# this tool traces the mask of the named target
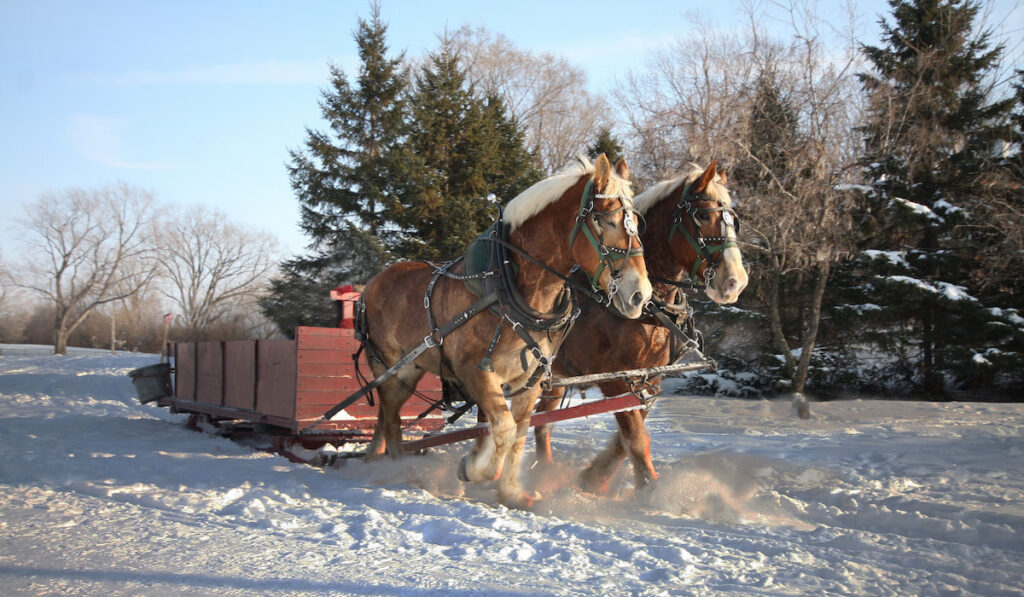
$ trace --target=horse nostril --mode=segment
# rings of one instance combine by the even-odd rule
[[[641,305],[644,300],[643,293],[639,291],[635,291],[630,300],[631,306],[636,307]]]

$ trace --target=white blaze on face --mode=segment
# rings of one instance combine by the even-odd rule
[[[723,251],[722,258],[715,272],[715,276],[707,286],[706,295],[718,304],[731,304],[736,302],[748,283],[748,276],[742,262],[742,255],[737,247],[729,247]],[[736,239],[735,230],[735,224],[732,214],[727,211],[723,211],[723,221],[726,225],[726,237],[735,244]]]
[[[636,269],[625,269],[619,281],[611,298],[617,310],[627,318],[634,319],[642,315],[644,305],[649,301],[653,291],[652,286],[647,276],[642,276]]]

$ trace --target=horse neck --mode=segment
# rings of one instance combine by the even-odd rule
[[[567,277],[575,262],[567,245],[579,206],[580,196],[586,181],[579,183],[551,204],[525,222],[509,235],[509,242],[523,250],[552,269]],[[513,259],[518,267],[516,282],[520,292],[532,308],[539,312],[547,312],[553,309],[564,285],[564,280],[528,259],[513,253]]]
[[[673,221],[674,212],[682,189],[677,189],[656,203],[645,214],[646,227],[641,235],[646,266],[654,289],[654,294],[663,300],[673,295],[677,287],[665,282],[661,282],[656,279],[680,282],[688,275],[695,262],[697,253],[693,253],[694,258],[681,261],[674,256],[669,240]],[[680,240],[677,232],[673,237],[673,243]]]

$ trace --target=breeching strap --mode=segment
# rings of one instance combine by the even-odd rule
[[[498,301],[498,292],[493,292],[480,299],[459,315],[439,328],[436,332],[425,337],[421,343],[383,373],[322,415],[320,419],[306,429],[314,427],[323,421],[327,421],[374,389],[378,387],[405,367],[427,350],[439,345],[447,335],[465,323],[472,317]]]

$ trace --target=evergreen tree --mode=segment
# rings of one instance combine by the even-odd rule
[[[478,96],[473,86],[468,84],[453,43],[446,38],[438,51],[432,53],[416,77],[416,88],[411,100],[413,116],[409,136],[409,146],[421,163],[417,192],[405,196],[392,215],[402,231],[404,241],[397,250],[405,258],[450,259],[461,254],[469,242],[495,219],[498,209],[486,196],[493,193],[505,202],[538,178],[532,158],[522,147],[522,131],[506,115],[501,101],[495,97],[485,98]]]
[[[1016,190],[1020,190],[1024,180],[1024,70],[1017,70],[1015,80],[1013,84],[1015,107],[1011,115],[1011,122],[1013,131],[1011,143],[1014,153],[1007,158],[1011,185],[1015,185]]]
[[[622,157],[622,147],[619,141],[613,135],[609,127],[602,127],[595,142],[587,148],[587,156],[592,160],[597,158],[600,154],[604,153],[612,164],[617,163]]]
[[[320,104],[322,114],[330,129],[326,132],[309,129],[303,148],[290,151],[289,176],[301,208],[301,227],[311,240],[312,255],[298,257],[281,263],[282,276],[273,281],[270,295],[261,301],[262,311],[287,335],[298,325],[334,325],[335,315],[328,292],[339,284],[365,282],[392,259],[389,249],[399,243],[389,211],[397,202],[397,197],[410,194],[417,186],[414,175],[420,162],[407,148],[409,76],[401,55],[389,58],[386,37],[387,28],[381,19],[379,3],[373,3],[370,21],[360,20],[354,35],[360,58],[359,72],[352,82],[340,68],[332,66],[330,87],[323,92]]]
[[[389,58],[386,40],[387,27],[381,19],[379,4],[373,3],[371,20],[360,20],[354,38],[359,50],[360,69],[352,83],[340,67],[331,66],[331,87],[323,92],[321,111],[330,128],[329,132],[307,130],[307,139],[302,149],[291,151],[290,178],[301,207],[301,227],[311,237],[314,248],[331,243],[335,234],[345,229],[344,222],[351,222],[389,244],[386,208],[399,197],[410,192],[411,176],[416,166],[415,156],[405,148],[408,117],[407,94],[409,79],[402,55]]]
[[[993,153],[998,139],[1007,137],[1006,116],[1011,105],[1008,101],[989,102],[985,79],[997,65],[1003,46],[991,46],[989,31],[975,32],[979,3],[974,0],[889,0],[893,22],[881,21],[883,45],[862,47],[873,71],[858,75],[868,100],[870,119],[864,130],[866,142],[865,169],[874,190],[867,195],[867,209],[871,216],[870,248],[882,251],[863,253],[861,264],[871,275],[870,293],[884,309],[883,342],[914,366],[916,384],[932,396],[945,396],[947,385],[967,385],[990,337],[986,333],[991,317],[971,276],[978,267],[979,242],[985,242],[970,225],[982,202],[981,184],[994,168]]]
[[[329,297],[330,291],[341,284],[364,284],[384,266],[388,254],[375,237],[346,222],[343,230],[333,236],[331,242],[316,256],[291,259],[281,263],[281,275],[272,281],[269,294],[259,300],[262,312],[284,333],[290,337],[297,326],[311,326],[334,327],[337,322],[337,312]]]

